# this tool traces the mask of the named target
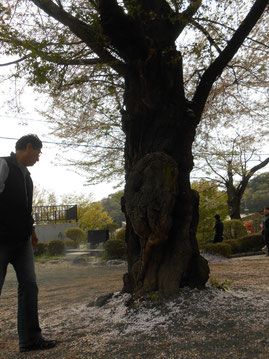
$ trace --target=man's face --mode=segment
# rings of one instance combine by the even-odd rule
[[[25,150],[24,151],[23,161],[25,166],[33,166],[38,160],[39,162],[39,157],[41,153],[41,150],[39,149],[34,149],[31,144],[28,144]]]

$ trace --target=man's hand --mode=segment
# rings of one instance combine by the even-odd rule
[[[31,241],[32,243],[33,248],[36,248],[38,243],[38,238],[36,234],[35,229],[32,229]]]

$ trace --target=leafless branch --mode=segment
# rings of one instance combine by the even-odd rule
[[[204,18],[193,18],[194,21],[204,21],[210,23],[215,24],[232,31],[233,32],[237,31],[233,28],[219,22],[212,20]],[[247,36],[246,39],[258,44],[264,47],[269,49],[269,45],[267,45],[264,43],[254,39],[251,37]]]
[[[23,61],[29,57],[29,55],[25,55],[27,56],[23,56],[22,58],[6,63],[4,63],[0,64],[0,67],[8,66],[13,65],[19,63]]]

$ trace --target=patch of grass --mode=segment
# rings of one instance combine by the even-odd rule
[[[48,254],[42,254],[44,255],[36,256],[34,258],[35,262],[40,263],[45,263],[51,261],[55,261],[63,259],[64,256],[52,256]]]
[[[232,284],[232,281],[226,280],[222,283],[220,283],[215,279],[211,277],[210,276],[209,281],[210,283],[213,287],[224,291],[228,291],[230,288]]]
[[[148,294],[147,297],[148,300],[152,301],[152,302],[160,300],[159,299],[159,295],[156,293],[151,293],[153,294]]]

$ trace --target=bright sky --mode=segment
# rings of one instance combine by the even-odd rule
[[[68,194],[92,194],[94,200],[98,201],[119,190],[120,188],[114,188],[117,183],[104,183],[96,185],[86,185],[86,177],[77,174],[69,168],[58,165],[57,156],[61,155],[64,146],[59,145],[60,139],[50,134],[52,131],[51,125],[38,113],[38,109],[46,109],[46,97],[35,93],[32,88],[25,86],[21,83],[16,83],[13,79],[0,83],[0,96],[1,100],[0,119],[0,157],[9,155],[13,151],[15,151],[15,144],[18,138],[30,133],[36,134],[43,142],[42,154],[39,162],[29,169],[35,185],[42,189],[54,192],[58,201],[61,195]],[[64,155],[69,158],[77,158],[78,154],[74,151],[69,151],[67,155],[65,150]],[[11,67],[0,67],[0,75],[6,75],[11,69]],[[14,59],[12,58],[0,58],[0,64],[5,63]],[[22,111],[18,114],[18,108]],[[23,86],[23,92],[20,91]]]
[[[26,134],[31,133],[37,134],[43,142],[42,154],[39,162],[29,169],[35,185],[50,192],[54,192],[59,202],[60,195],[69,194],[83,194],[85,195],[92,194],[94,200],[98,201],[119,190],[114,188],[117,183],[104,183],[97,185],[86,185],[86,178],[81,175],[77,174],[68,167],[57,165],[57,159],[64,147],[56,143],[62,142],[57,138],[50,134],[52,130],[49,126],[48,122],[38,113],[37,109],[47,106],[41,102],[45,99],[40,95],[38,100],[36,100],[37,96],[30,90],[26,88],[24,94],[18,97],[13,102],[14,92],[16,89],[15,84],[9,83],[0,84],[0,94],[2,102],[0,113],[0,157],[9,155],[11,151],[15,151],[15,144],[17,139]],[[24,110],[19,115],[14,108],[19,100]],[[266,146],[263,150],[263,161],[268,155],[269,151]],[[73,158],[77,153],[70,151],[67,156]],[[268,166],[259,172],[268,171]],[[6,104],[7,100],[11,101],[11,106]],[[258,164],[254,162],[252,165]],[[63,154],[67,157],[66,153]]]
[[[55,193],[57,198],[64,194],[93,194],[94,200],[101,200],[101,199],[118,190],[113,188],[113,184],[104,183],[97,185],[90,185],[85,186],[86,178],[75,173],[66,167],[56,165],[56,160],[57,156],[61,151],[62,146],[55,144],[43,143],[42,154],[39,161],[33,167],[29,168],[35,185]],[[31,106],[31,114],[20,116],[14,113],[9,113],[6,111],[0,111],[0,157],[9,155],[15,148],[15,144],[17,139],[26,134],[31,133],[37,134],[40,139],[45,142],[60,142],[60,140],[49,134],[50,130],[48,127],[48,123],[32,110],[33,104],[30,98],[26,105],[26,112]]]
[[[85,195],[92,194],[94,200],[98,201],[106,197],[110,194],[120,189],[114,189],[115,183],[104,183],[97,185],[86,185],[86,178],[74,172],[70,168],[58,165],[57,157],[61,152],[63,147],[56,143],[60,143],[60,139],[50,135],[51,130],[46,120],[39,115],[34,109],[37,105],[33,97],[27,95],[24,102],[25,112],[21,116],[14,111],[8,110],[2,106],[0,113],[0,157],[9,155],[11,151],[15,151],[15,144],[17,139],[26,134],[31,133],[37,134],[43,142],[42,154],[39,161],[33,167],[29,168],[35,185],[50,192],[54,192],[59,202],[61,195],[68,194],[83,194]],[[70,156],[74,156],[78,154],[71,151],[70,150]],[[268,171],[268,166],[259,172]],[[266,157],[268,157],[269,152],[266,152]]]

